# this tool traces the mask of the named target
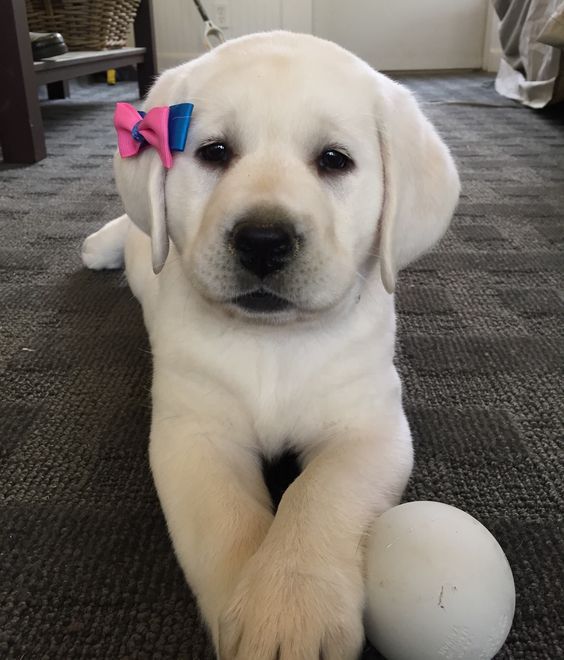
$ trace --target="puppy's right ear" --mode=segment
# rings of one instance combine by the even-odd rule
[[[153,149],[146,149],[133,158],[122,158],[118,151],[114,156],[114,164],[115,180],[127,214],[134,223],[151,238],[153,271],[158,274],[163,267],[169,251],[169,239],[166,222],[165,189],[165,169],[157,152]]]
[[[155,148],[145,148],[134,157],[122,158],[117,150],[114,156],[114,171],[116,184],[127,214],[134,223],[151,238],[153,271],[157,274],[162,270],[169,251],[169,239],[166,220],[165,189],[166,171]],[[192,63],[166,71],[157,78],[142,106],[144,110],[160,106],[170,106],[174,101],[174,82],[185,84],[185,75],[180,72],[180,68],[187,72]],[[183,95],[185,99],[189,97],[187,90]]]

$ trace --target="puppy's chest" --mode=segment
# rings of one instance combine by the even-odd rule
[[[275,454],[286,446],[304,446],[344,419],[355,418],[377,399],[383,386],[379,374],[384,363],[391,365],[392,354],[388,347],[378,348],[378,342],[372,341],[372,333],[346,337],[341,333],[305,333],[289,332],[285,334],[240,332],[211,327],[205,333],[199,328],[183,325],[181,329],[169,326],[152,335],[153,349],[156,353],[155,373],[163,373],[163,382],[170,378],[171,385],[162,391],[172,392],[180,414],[185,409],[219,418],[245,429],[244,443],[253,440],[260,452],[267,456]],[[366,396],[368,390],[377,396]]]
[[[285,346],[281,351],[270,348],[255,348],[247,353],[243,350],[223,374],[226,383],[237,393],[240,403],[250,419],[258,449],[266,456],[275,455],[288,446],[298,449],[309,444],[327,429],[331,428],[357,407],[364,392],[367,380],[374,381],[373,376],[365,361],[346,351],[337,354],[312,348],[306,350],[302,347]]]
[[[204,350],[192,353],[187,365],[187,375],[192,371],[191,366],[196,366],[194,373],[207,375],[201,380],[203,392],[229,392],[225,410],[234,412],[237,417],[242,414],[253,431],[254,440],[258,445],[257,449],[267,456],[278,453],[287,444],[300,444],[317,432],[328,416],[327,405],[336,382],[340,380],[343,360],[339,369],[330,368],[325,351],[309,349],[290,339],[286,343],[254,341],[249,339],[238,341],[222,349],[219,341],[215,346],[215,350]]]
[[[237,374],[232,373],[232,377],[237,381],[241,398],[250,414],[259,447],[267,455],[280,449],[285,443],[299,440],[308,430],[312,423],[312,418],[317,416],[312,403],[317,399],[316,384],[311,370],[315,371],[315,366],[305,361],[303,356],[295,355],[282,355],[271,352],[260,351],[252,355],[247,356],[246,365],[240,364]],[[311,414],[306,414],[309,407]]]

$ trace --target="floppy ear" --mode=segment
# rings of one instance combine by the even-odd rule
[[[166,171],[156,150],[149,148],[141,151],[137,156],[130,158],[122,158],[116,150],[114,157],[114,171],[116,184],[127,214],[134,223],[151,238],[153,272],[158,273],[162,270],[169,251],[169,239],[166,221],[165,190]],[[166,71],[160,75],[150,90],[142,106],[144,110],[159,106],[171,105],[176,97],[184,100],[189,97],[185,82],[191,63]],[[181,92],[176,92],[175,85],[183,87]]]
[[[117,151],[114,157],[114,168],[116,184],[127,214],[134,223],[151,238],[153,271],[158,274],[163,267],[169,251],[169,240],[166,222],[165,193],[164,189],[165,179],[165,169],[156,150],[152,149],[147,149],[134,158],[122,158]]]
[[[380,146],[382,156],[384,195],[379,230],[379,250],[381,274],[385,289],[391,294],[394,290],[398,271],[432,247],[441,237],[448,227],[459,196],[460,184],[455,164],[448,149],[421,110],[409,91],[378,73],[378,88],[377,117]]]

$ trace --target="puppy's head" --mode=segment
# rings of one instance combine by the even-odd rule
[[[155,150],[147,149],[134,159],[115,158],[116,179],[127,213],[152,239],[154,268],[158,272],[165,264],[170,238],[179,252],[185,274],[193,286],[210,304],[259,322],[286,322],[321,315],[356,294],[376,268],[388,293],[393,291],[398,270],[430,248],[446,230],[459,195],[458,176],[450,154],[407,90],[375,71],[359,59],[334,44],[309,36],[279,32],[246,37],[233,41],[192,62],[165,72],[154,85],[145,104],[146,108],[190,101],[195,105],[186,151],[175,155],[173,167],[166,173]]]

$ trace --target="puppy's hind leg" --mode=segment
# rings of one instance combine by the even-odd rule
[[[128,216],[125,214],[104,225],[101,229],[87,237],[82,245],[81,254],[83,263],[87,268],[95,270],[108,269],[118,269],[124,267],[124,247],[127,234],[131,225],[131,222]]]

